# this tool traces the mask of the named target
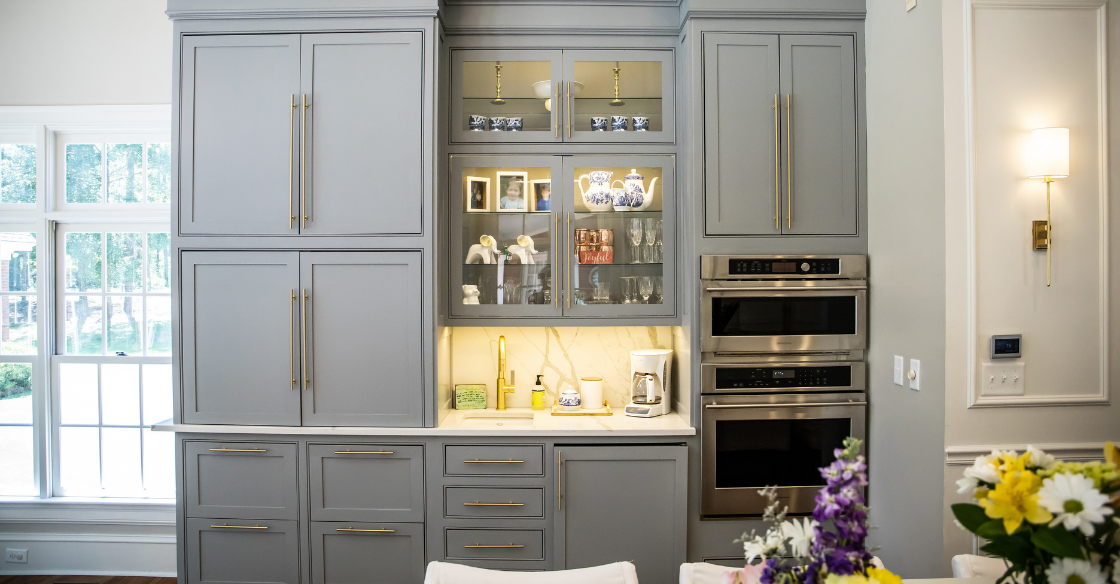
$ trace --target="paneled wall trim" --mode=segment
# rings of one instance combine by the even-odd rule
[[[1108,99],[1106,0],[965,0],[964,28],[966,188],[967,408],[1109,404],[1109,216]],[[1038,280],[1039,266],[1045,274],[1043,255],[1028,251],[1029,222],[1023,216],[1044,214],[1042,187],[1028,183],[1024,171],[1020,177],[1013,158],[1033,123],[1034,127],[1059,126],[1078,128],[1085,142],[1070,157],[1082,173],[1056,185],[1055,209],[1082,220],[1083,225],[1055,219],[1055,287],[1046,289]],[[1086,45],[1053,58],[1081,56],[1068,64],[1078,69],[1073,86],[1052,79],[1052,63],[1037,63],[1037,69],[1006,71],[993,75],[1004,57],[995,49],[1003,39],[1000,31],[1017,30],[1019,35],[1037,39],[1037,30],[1016,27],[1039,26],[1036,12],[1046,12],[1047,23],[1061,19],[1066,29],[1055,28],[1051,43],[1078,36],[1095,47],[1096,62],[1091,64]],[[980,361],[985,359],[988,335],[1009,332],[995,329],[1010,325],[1026,329],[1024,347],[1033,342],[1037,350],[1032,361],[1023,354],[1035,384],[1028,380],[1025,396],[981,396]],[[1096,327],[1080,345],[1069,342],[1081,325],[1095,320]],[[1042,89],[1038,95],[1024,96],[1026,82]],[[1085,360],[1077,364],[1057,354],[1064,350]],[[1094,276],[1098,282],[1079,289],[1068,282],[1090,282]],[[1081,380],[1068,376],[1071,369],[1083,372]],[[1010,305],[1025,309],[1009,317]],[[1095,97],[1096,107],[1082,107]],[[998,26],[990,23],[993,18],[1001,19]],[[1096,291],[1095,303],[1088,298]]]
[[[1084,462],[1098,460],[1103,460],[1103,443],[1093,442],[1079,442],[1073,443],[1034,444],[1034,446],[1059,459],[1069,462]],[[971,466],[978,456],[989,454],[994,450],[1004,451],[1013,450],[1020,453],[1026,450],[1028,444],[1003,444],[1001,445],[976,445],[954,446],[946,448],[946,465],[951,466]]]

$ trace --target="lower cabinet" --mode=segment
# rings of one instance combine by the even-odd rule
[[[286,520],[223,520],[192,518],[186,520],[186,559],[187,583],[273,583],[296,584],[300,582],[300,555],[298,522]]]
[[[419,523],[377,523],[311,522],[311,572],[313,584],[349,584],[358,583],[397,584],[419,584],[424,578],[424,525]]]

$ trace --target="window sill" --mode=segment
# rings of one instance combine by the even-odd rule
[[[0,497],[0,523],[75,524],[129,525],[138,526],[175,525],[175,499],[141,499],[58,497],[47,499],[28,497]]]

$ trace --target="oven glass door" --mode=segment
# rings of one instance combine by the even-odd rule
[[[831,290],[815,290],[811,288],[751,287],[736,288],[733,282],[706,288],[702,306],[703,331],[702,348],[704,352],[774,352],[862,350],[866,348],[866,287],[856,287]]]

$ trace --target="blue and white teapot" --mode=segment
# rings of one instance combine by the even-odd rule
[[[639,211],[643,211],[649,208],[652,204],[657,177],[652,179],[648,192],[644,192],[644,177],[636,173],[636,169],[632,169],[630,174],[625,177],[626,190],[629,197],[629,205],[632,210]]]
[[[597,212],[610,211],[613,207],[613,202],[610,183],[613,172],[602,170],[598,170],[580,176],[575,182],[579,187],[583,200],[590,211]],[[589,180],[589,186],[587,190],[583,190],[582,181],[585,177]]]

